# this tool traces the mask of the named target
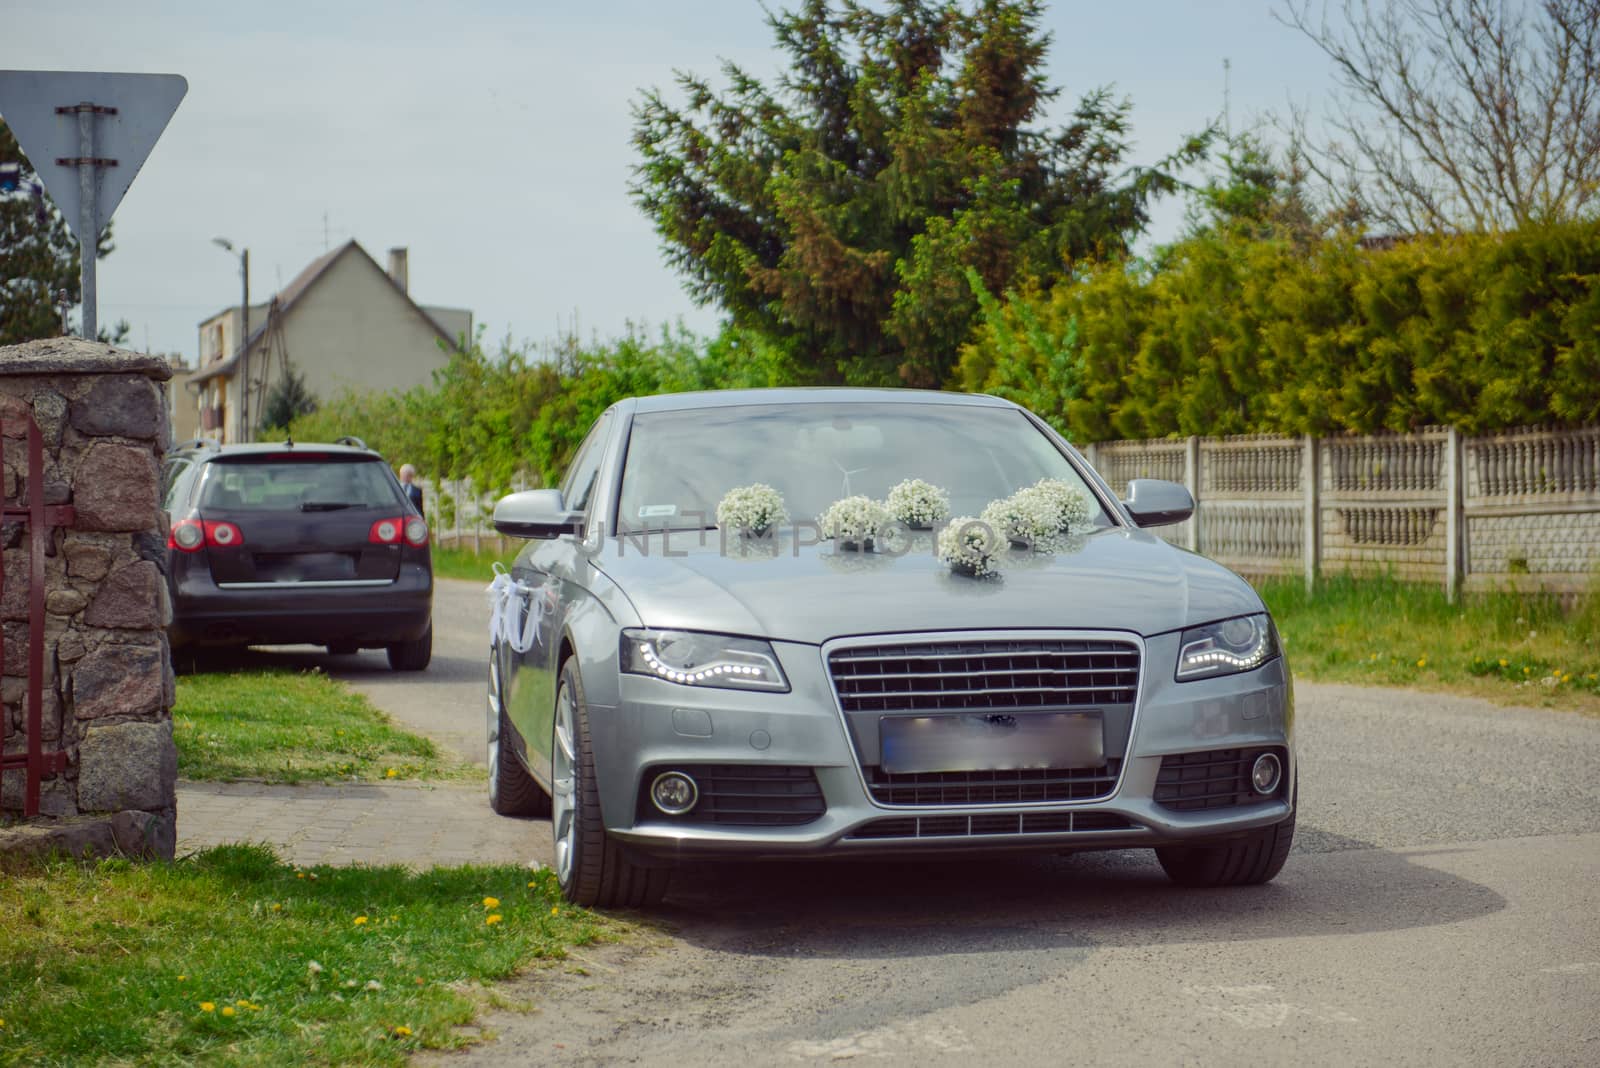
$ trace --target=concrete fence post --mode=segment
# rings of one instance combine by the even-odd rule
[[[1200,440],[1198,436],[1191,435],[1185,440],[1184,475],[1185,483],[1195,501],[1195,510],[1189,522],[1186,538],[1186,546],[1190,551],[1199,552],[1200,542],[1201,506],[1200,473]]]
[[[1463,488],[1462,442],[1458,430],[1452,426],[1447,428],[1445,456],[1446,528],[1445,563],[1445,589],[1449,603],[1455,603],[1458,597],[1463,569],[1464,525],[1462,514]]]
[[[1303,566],[1305,587],[1308,593],[1314,590],[1321,564],[1320,442],[1314,435],[1305,435],[1302,440],[1302,469],[1301,478],[1304,494],[1303,535]]]

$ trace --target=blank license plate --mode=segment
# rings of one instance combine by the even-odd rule
[[[898,716],[880,718],[881,768],[891,774],[1057,768],[1089,768],[1104,765],[1102,720],[1099,711],[1066,713],[954,714],[918,717]]]

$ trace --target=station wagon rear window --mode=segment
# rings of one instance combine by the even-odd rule
[[[200,488],[198,507],[223,511],[297,511],[307,512],[382,508],[391,510],[404,503],[383,462],[378,459],[331,457],[324,454],[266,454],[215,459],[208,464]]]

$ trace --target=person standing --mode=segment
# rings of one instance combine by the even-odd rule
[[[412,464],[404,463],[399,470],[399,477],[406,495],[411,504],[419,515],[423,515],[423,492],[420,486],[415,482],[416,470]]]

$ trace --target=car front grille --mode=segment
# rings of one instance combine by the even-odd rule
[[[1121,764],[1120,759],[1112,759],[1102,766],[1091,768],[940,772],[891,774],[876,766],[865,766],[863,771],[869,791],[876,802],[888,805],[931,805],[996,804],[1090,800],[1108,796],[1115,787]]]
[[[1128,830],[1138,826],[1116,812],[1082,812],[976,814],[972,815],[903,817],[879,819],[857,827],[845,837],[846,841],[998,836],[1018,836]]]
[[[1045,639],[947,640],[841,648],[829,654],[829,669],[844,712],[950,712],[1053,708],[1132,703],[1139,683],[1140,653],[1135,643],[1114,640]]]
[[[813,769],[803,766],[753,765],[665,765],[648,768],[642,776],[637,806],[640,821],[672,820],[676,822],[739,826],[794,826],[812,822],[823,815],[827,807]],[[649,788],[657,776],[666,771],[678,771],[695,780],[700,796],[694,808],[683,816],[671,817],[657,809],[649,798]]]
[[[1256,793],[1251,785],[1250,776],[1253,763],[1264,752],[1275,752],[1282,761],[1286,759],[1285,750],[1275,747],[1225,749],[1181,754],[1171,754],[1163,757],[1154,793],[1154,801],[1164,807],[1179,811],[1207,810],[1255,804],[1283,795],[1283,782],[1269,798]]]

